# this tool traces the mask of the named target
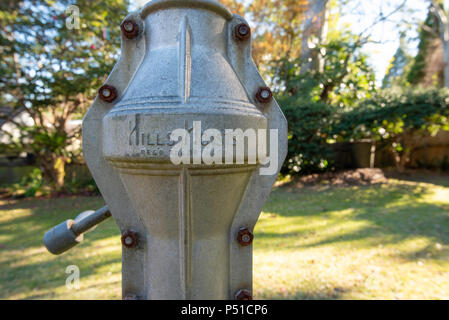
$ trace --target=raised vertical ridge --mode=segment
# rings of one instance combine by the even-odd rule
[[[185,188],[186,196],[185,195],[186,203],[186,207],[185,205],[186,210],[185,215],[187,223],[186,226],[186,287],[186,299],[192,299],[191,293],[192,273],[192,258],[193,254],[192,250],[193,238],[192,240],[193,234],[193,227],[192,206],[191,195],[192,197],[191,186],[191,177],[188,169],[184,168],[185,172],[186,180]]]
[[[180,177],[180,189],[179,196],[180,194],[179,223],[179,235],[180,257],[180,270],[183,294],[183,299],[190,299],[191,297],[190,290],[191,292],[191,261],[192,227],[190,196],[190,177],[187,169],[183,167]]]
[[[180,95],[184,103],[187,102],[190,96],[191,86],[191,58],[192,36],[191,28],[190,27],[187,16],[185,16],[180,26],[179,49],[179,79]]]

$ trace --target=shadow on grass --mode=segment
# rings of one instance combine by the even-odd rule
[[[78,198],[63,198],[43,200],[41,199],[35,199],[25,200],[6,205],[0,207],[0,212],[8,214],[10,210],[12,215],[12,211],[27,211],[27,214],[17,214],[17,217],[13,217],[9,218],[5,221],[0,221],[0,235],[5,236],[6,240],[1,241],[2,248],[13,249],[36,247],[41,247],[44,233],[48,230],[60,223],[68,219],[73,219],[80,213],[87,210],[97,209],[103,205],[101,198],[93,197],[82,197]],[[112,235],[108,228],[105,232],[98,234],[94,232],[89,234],[89,239],[96,239]]]
[[[438,172],[426,170],[411,170],[400,173],[395,170],[384,169],[383,172],[386,178],[391,178],[405,181],[414,182],[420,182],[429,183],[445,187],[449,187],[449,172]]]
[[[342,242],[355,242],[361,240],[359,244],[363,243],[369,246],[396,244],[409,239],[420,237],[424,237],[442,245],[449,245],[449,203],[430,203],[426,196],[430,195],[432,190],[426,186],[405,184],[374,185],[373,186],[328,188],[280,189],[276,190],[263,210],[275,216],[288,217],[316,217],[328,221],[327,225],[290,232],[263,232],[258,235],[259,240],[265,239],[303,237],[314,236],[321,230],[343,223],[344,221],[367,222],[366,225],[354,231],[332,235],[314,242],[300,245],[292,244],[290,248],[313,247]],[[434,259],[447,259],[449,255],[448,250],[441,250],[437,253],[429,255],[429,249],[402,257],[414,260],[428,256]],[[335,214],[346,211],[351,213],[344,217],[340,218]],[[289,248],[288,244],[283,248]]]
[[[265,232],[257,234],[258,240],[269,242],[271,247],[276,240],[284,238],[315,237],[323,229],[336,226],[344,220],[368,223],[362,227],[342,234],[334,235],[301,245],[290,245],[294,249],[348,242],[356,242],[371,246],[382,244],[393,244],[417,237],[424,237],[443,245],[449,244],[449,205],[443,202],[432,203],[426,198],[433,191],[428,186],[408,184],[390,184],[361,187],[324,187],[297,189],[282,188],[275,191],[264,208],[268,219],[270,215],[288,218],[319,218],[330,222],[326,225],[304,228],[294,232]],[[85,197],[42,200],[27,200],[0,206],[0,299],[26,292],[30,292],[27,299],[55,297],[51,290],[64,285],[66,277],[65,269],[68,265],[75,264],[79,266],[83,277],[95,274],[95,269],[120,262],[120,252],[106,254],[94,246],[94,241],[120,235],[113,220],[104,223],[96,230],[88,234],[85,242],[68,253],[55,257],[46,252],[42,245],[42,237],[46,230],[67,219],[72,218],[84,210],[100,208],[103,204],[102,199]],[[314,291],[278,292],[264,292],[260,298],[281,299],[342,299],[351,292],[346,288],[332,287],[325,290]],[[449,252],[445,249],[436,251],[430,246],[411,252],[399,254],[402,259],[411,260],[431,258],[445,260],[449,259]],[[81,249],[89,249],[90,257],[81,256]],[[346,211],[350,212],[345,216],[340,218],[337,214]],[[434,184],[445,186],[445,181]]]
[[[102,224],[94,231],[87,235],[85,241],[70,251],[58,256],[54,256],[47,252],[42,243],[42,239],[45,232],[59,223],[68,219],[72,219],[82,211],[100,208],[103,204],[102,198],[92,197],[78,197],[80,198],[40,199],[23,200],[0,206],[1,217],[0,224],[1,245],[0,250],[0,297],[5,298],[27,291],[31,294],[27,299],[40,298],[52,296],[51,289],[64,285],[67,277],[65,270],[68,265],[77,265],[80,269],[83,278],[95,273],[96,268],[121,262],[120,252],[106,255],[95,253],[94,241],[119,235],[119,231],[112,219]],[[82,249],[91,247],[94,254],[89,257],[81,256]],[[50,291],[50,293],[30,293],[34,289]]]
[[[344,299],[346,295],[350,295],[351,289],[337,286],[335,287],[329,287],[324,290],[316,291],[298,291],[281,293],[277,292],[269,291],[265,290],[261,295],[256,297],[256,299],[284,300],[337,300]]]

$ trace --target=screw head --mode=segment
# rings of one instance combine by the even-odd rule
[[[138,233],[132,230],[128,230],[122,235],[121,239],[122,245],[126,247],[127,248],[132,248],[136,246],[138,242]]]
[[[99,90],[99,95],[102,100],[109,103],[113,101],[117,98],[117,91],[115,87],[108,85],[103,85]]]
[[[237,238],[237,240],[241,246],[248,246],[252,243],[254,236],[248,228],[241,228],[238,233]]]
[[[270,88],[266,87],[262,87],[260,88],[259,88],[256,94],[256,98],[258,102],[263,103],[269,103],[272,99],[272,93]]]
[[[236,38],[242,41],[245,40],[249,39],[251,35],[251,29],[248,24],[244,23],[240,23],[242,24],[238,24],[235,28],[235,34]]]
[[[235,295],[235,299],[238,300],[253,300],[252,296],[250,291],[246,289],[240,289]]]
[[[124,36],[128,39],[131,39],[136,38],[139,32],[139,28],[136,22],[132,20],[125,20],[121,25],[121,29]]]

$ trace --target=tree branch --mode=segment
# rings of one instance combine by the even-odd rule
[[[382,15],[380,18],[375,21],[374,22],[373,24],[366,28],[360,33],[359,32],[359,37],[362,37],[366,32],[374,27],[380,23],[385,21],[387,20],[396,13],[403,8],[406,4],[407,0],[404,0],[400,5],[385,16]]]

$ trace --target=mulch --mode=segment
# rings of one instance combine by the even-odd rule
[[[361,169],[349,170],[334,172],[329,172],[318,174],[313,174],[296,177],[293,178],[291,182],[287,183],[288,187],[304,188],[302,187],[323,185],[332,186],[361,186],[385,183],[389,180],[385,175],[383,170],[376,168],[372,169],[368,168],[363,168]]]

